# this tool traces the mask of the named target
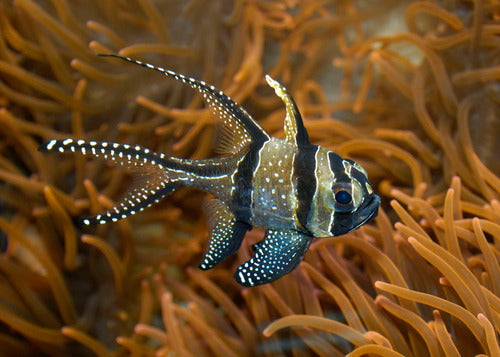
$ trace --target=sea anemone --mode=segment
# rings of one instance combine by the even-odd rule
[[[500,357],[500,198],[498,68],[500,5],[495,1],[300,1],[289,0],[153,2],[149,0],[84,2],[12,0],[0,4],[0,354],[22,356],[42,355],[157,356],[319,355],[450,356],[487,354]],[[272,284],[244,289],[232,279],[235,267],[250,256],[250,245],[263,238],[260,230],[249,232],[239,253],[207,272],[195,270],[207,245],[207,228],[200,206],[206,195],[186,188],[130,219],[84,230],[73,219],[106,210],[127,190],[131,181],[127,173],[96,160],[90,162],[77,155],[40,154],[36,149],[42,141],[69,137],[139,144],[168,155],[197,158],[213,156],[213,120],[199,97],[181,85],[145,69],[98,57],[95,53],[116,53],[141,59],[214,84],[244,106],[272,134],[280,137],[285,112],[263,79],[265,72],[283,82],[295,97],[313,141],[363,164],[383,201],[378,218],[349,235],[315,240],[300,267]]]

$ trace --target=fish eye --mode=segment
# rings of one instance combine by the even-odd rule
[[[350,193],[344,190],[340,190],[336,192],[335,193],[335,198],[336,202],[342,205],[347,205],[351,203],[352,199],[352,197]]]
[[[332,188],[334,196],[335,204],[335,210],[342,212],[346,212],[352,210],[353,206],[352,188],[350,183],[335,183]]]

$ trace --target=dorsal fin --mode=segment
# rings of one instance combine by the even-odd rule
[[[182,75],[170,70],[137,60],[113,54],[97,54],[103,57],[114,57],[126,61],[157,71],[188,85],[202,94],[204,100],[219,123],[217,151],[226,154],[238,152],[245,148],[252,142],[258,143],[269,140],[270,136],[264,130],[250,115],[246,110],[221,91],[217,89],[212,85],[208,85],[204,82]]]
[[[266,80],[271,87],[275,90],[276,95],[280,97],[285,105],[286,109],[286,115],[284,124],[285,140],[293,143],[299,146],[306,146],[310,145],[307,131],[304,125],[299,111],[291,95],[287,91],[285,87],[268,75],[266,75]]]

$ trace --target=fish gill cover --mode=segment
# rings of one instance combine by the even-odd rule
[[[366,354],[417,356],[500,355],[498,336],[500,329],[500,215],[498,65],[500,7],[495,1],[415,2],[383,1],[216,1],[156,2],[147,0],[74,2],[17,0],[0,2],[0,292],[0,355],[49,355],[149,356],[158,355],[288,355],[361,356]],[[132,218],[90,230],[73,223],[75,218],[104,211],[121,198],[132,179],[124,172],[98,161],[70,155],[45,156],[35,151],[40,143],[52,139],[74,138],[137,144],[173,156],[192,158],[213,157],[214,121],[198,97],[185,88],[147,71],[98,58],[94,53],[116,53],[146,60],[216,85],[242,104],[270,134],[280,137],[285,111],[263,79],[266,73],[280,80],[296,99],[312,141],[361,163],[384,202],[375,221],[345,236],[315,240],[298,270],[271,284],[245,289],[231,279],[235,266],[251,256],[251,245],[262,238],[262,232],[252,230],[237,255],[207,273],[196,270],[207,244],[207,227],[199,205],[207,197],[198,191],[183,190]]]

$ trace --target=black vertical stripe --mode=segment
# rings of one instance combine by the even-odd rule
[[[239,164],[234,175],[234,185],[235,190],[232,197],[232,201],[237,221],[238,220],[249,224],[252,215],[251,211],[253,186],[252,182],[259,160],[260,150],[266,142],[261,142],[259,143],[252,143],[249,147],[249,149],[245,156]]]
[[[296,123],[297,130],[295,139],[296,143],[299,147],[302,146],[308,147],[307,146],[311,145],[309,140],[308,133],[303,123],[303,121],[300,113],[293,98],[290,96],[290,100],[292,104],[293,112],[294,113],[293,117]]]
[[[335,236],[338,236],[346,233],[346,227],[351,227],[353,220],[353,214],[350,212],[334,212],[333,224],[330,228],[330,232]],[[340,156],[335,153],[331,152],[328,155],[330,164],[330,168],[334,174],[337,182],[350,182],[351,180],[345,171],[345,168],[343,164],[344,159]]]
[[[336,181],[341,182],[350,182],[350,178],[349,177],[345,171],[345,168],[343,164],[344,159],[340,156],[337,154],[333,152],[329,152],[328,154],[328,158],[330,163],[330,168],[333,173],[334,173]]]
[[[301,227],[298,227],[309,233],[306,227],[311,208],[312,202],[317,186],[317,181],[315,173],[316,163],[316,153],[319,149],[319,147],[314,145],[308,146],[299,146],[297,154],[295,158],[294,167],[294,173],[296,185],[298,205],[297,212],[297,218]]]

